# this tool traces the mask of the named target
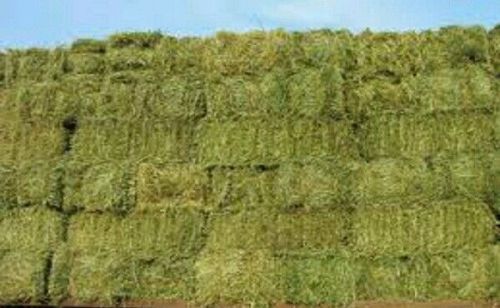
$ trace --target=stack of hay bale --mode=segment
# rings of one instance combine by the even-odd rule
[[[448,27],[434,32],[393,34],[364,32],[356,36],[347,32],[315,31],[306,33],[256,32],[244,34],[220,33],[212,38],[174,38],[155,33],[132,33],[112,35],[107,41],[79,40],[70,47],[52,50],[30,49],[0,55],[0,303],[71,301],[113,303],[129,300],[185,300],[197,303],[251,303],[344,304],[358,300],[500,299],[500,253],[495,236],[495,216],[500,214],[499,106],[500,32],[494,29]]]

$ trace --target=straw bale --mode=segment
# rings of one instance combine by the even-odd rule
[[[44,288],[46,279],[47,263],[52,252],[61,239],[62,228],[61,219],[57,214],[42,209],[28,208],[30,209],[0,210],[0,303],[34,303],[45,299]]]
[[[282,298],[282,291],[279,284],[279,264],[272,256],[268,250],[256,250],[250,251],[238,249],[232,249],[223,251],[203,251],[195,264],[197,285],[196,290],[196,301],[202,304],[213,304],[217,303],[238,304],[242,303],[251,305],[266,306],[272,302]]]
[[[449,185],[447,168],[439,162],[433,160],[415,159],[396,159],[384,158],[365,163],[359,164],[354,176],[352,191],[357,204],[386,203],[404,203],[412,201],[425,200],[433,200],[443,198],[449,196]]]
[[[356,164],[343,162],[320,160],[315,159],[313,160],[290,162],[281,164],[279,169],[275,186],[277,190],[280,206],[286,209],[300,208],[308,210],[325,208],[330,209],[336,207],[342,207],[347,205],[351,202],[353,197],[351,193],[352,181],[352,173]]]
[[[354,157],[358,154],[354,144],[354,138],[350,123],[345,121],[296,120],[298,121],[280,120],[245,119],[240,121],[219,122],[215,121],[205,121],[198,129],[196,140],[199,147],[199,161],[204,165],[221,164],[238,165],[251,163],[256,164],[269,164],[292,159]]]
[[[54,266],[59,283],[69,282],[68,285],[53,285],[52,289],[54,293],[83,302],[115,303],[123,299],[136,300],[165,299],[190,299],[193,293],[194,281],[194,259],[203,244],[203,215],[195,211],[174,209],[167,212],[150,215],[134,215],[122,217],[105,214],[81,214],[73,217],[69,226],[67,252],[61,252],[62,257]],[[64,269],[69,270],[65,274]]]
[[[498,288],[495,284],[498,280],[498,271],[495,267],[496,258],[489,247],[485,249],[473,252],[460,250],[441,255],[430,256],[425,254],[421,255],[415,255],[404,258],[389,257],[370,259],[362,259],[358,261],[361,265],[361,276],[358,281],[357,292],[357,298],[361,300],[397,300],[416,301],[443,300],[452,298],[466,300],[493,299],[498,298]]]
[[[345,253],[341,253],[334,256],[311,257],[309,256],[288,256],[280,259],[281,267],[281,276],[283,287],[285,291],[285,301],[296,304],[313,305],[329,304],[346,305],[357,299],[357,294],[356,285],[359,274],[359,265],[350,258]]]
[[[231,212],[249,209],[267,208],[268,209],[277,209],[280,205],[276,190],[276,170],[271,168],[270,170],[261,171],[251,167],[241,167],[237,168],[227,167],[216,167],[211,172],[211,190],[208,201],[209,203],[209,208],[218,209],[223,209],[224,211]]]
[[[114,48],[121,48],[128,47],[141,48],[145,49],[154,47],[159,43],[163,36],[160,32],[124,32],[111,35],[107,39],[109,47]]]
[[[494,146],[494,119],[489,113],[438,113],[430,115],[383,115],[370,119],[362,126],[360,143],[361,151],[364,157],[369,159],[381,157],[397,157],[401,156],[414,157],[425,157],[445,153],[449,154],[491,152]]]
[[[483,248],[490,244],[494,241],[495,232],[494,228],[495,222],[492,214],[484,203],[456,199],[444,201],[438,201],[427,203],[422,203],[383,205],[375,204],[357,207],[352,222],[352,249],[356,254],[371,256],[406,256],[418,253],[426,253],[430,254],[445,253],[456,250],[470,250]]]
[[[161,166],[145,163],[139,165],[136,178],[136,192],[137,196],[136,201],[136,207],[138,211],[163,211],[171,207],[188,207],[205,208],[209,183],[209,179],[206,171],[194,165],[186,164],[172,164]]]
[[[32,124],[23,124],[18,127],[18,134],[15,166],[16,168],[16,191],[17,203],[20,205],[41,205],[48,204],[56,206],[58,202],[57,198],[58,180],[60,176],[61,168],[60,164],[63,154],[63,146],[64,134],[60,127],[38,123]]]

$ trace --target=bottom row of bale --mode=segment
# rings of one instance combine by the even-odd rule
[[[262,213],[257,210],[237,213],[209,213],[189,208],[173,208],[158,214],[134,213],[121,217],[108,214],[80,213],[69,217],[41,208],[6,210],[0,213],[0,302],[59,302],[68,298],[84,303],[96,302],[109,303],[125,300],[159,300],[180,299],[203,303],[257,303],[284,302],[310,304],[329,303],[345,303],[357,300],[381,299],[402,300],[424,300],[454,298],[469,299],[500,299],[500,245],[495,245],[494,221],[484,204],[458,200],[449,200],[426,205],[398,207],[374,207],[371,211],[342,209],[325,212]]]

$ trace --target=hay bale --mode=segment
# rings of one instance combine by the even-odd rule
[[[308,69],[292,75],[283,70],[274,70],[261,76],[253,77],[240,76],[223,78],[219,75],[209,81],[207,92],[207,111],[209,116],[214,119],[234,119],[242,117],[267,117],[272,116],[281,118],[287,116],[326,117],[336,115],[343,111],[342,102],[342,77],[339,70],[324,68],[322,69]]]
[[[285,292],[284,300],[289,303],[308,305],[313,305],[315,306],[325,304],[346,305],[357,299],[356,287],[357,279],[359,275],[359,266],[353,260],[342,254],[329,257],[315,257],[299,256],[287,257],[280,259],[281,267],[281,277]]]
[[[404,205],[370,205],[356,208],[352,223],[352,248],[355,254],[359,255],[376,256],[384,255],[389,256],[409,256],[418,253],[427,253],[432,254],[445,253],[458,249],[467,249],[471,250],[483,248],[490,244],[494,241],[494,219],[486,204],[477,202],[457,199],[458,200],[441,201],[424,204],[417,203]]]
[[[148,162],[158,164],[188,162],[192,162],[196,148],[196,144],[193,140],[194,128],[191,121],[152,121],[143,121],[140,123],[132,123],[129,131],[130,139],[130,147],[129,155],[135,163]]]
[[[207,82],[207,113],[210,118],[219,119],[232,119],[244,116],[254,116],[263,115],[272,110],[272,105],[267,103],[283,103],[285,97],[273,96],[267,96],[261,86],[263,85],[259,79],[240,77],[233,77],[223,78],[219,77]],[[277,89],[272,94],[277,94],[279,90],[279,83],[275,82],[271,82],[265,85],[269,88],[274,86]]]
[[[462,155],[449,160],[450,176],[451,181],[450,186],[454,195],[464,197],[466,198],[479,200],[486,203],[491,204],[494,199],[494,173],[492,171],[494,160],[494,154],[480,154],[478,155]]]
[[[275,244],[277,232],[276,224],[276,213],[258,210],[252,211],[244,211],[237,213],[212,213],[208,221],[207,230],[209,230],[205,249],[210,251],[221,252],[232,250],[248,250],[246,251],[265,249],[271,249]]]
[[[361,275],[358,280],[357,295],[358,300],[392,300],[415,301],[440,300],[455,298],[466,300],[482,300],[495,298],[497,274],[495,267],[495,258],[490,249],[485,249],[474,252],[458,251],[443,255],[417,255],[406,258],[390,258],[362,259],[358,261],[361,265]]]
[[[52,252],[61,239],[62,229],[61,219],[58,214],[42,209],[29,208],[29,209],[4,210],[0,211],[0,303],[4,304],[11,303],[34,303],[45,300],[44,290],[47,272],[47,263]]]
[[[58,202],[58,182],[61,172],[61,167],[60,163],[63,156],[64,134],[60,127],[45,124],[36,123],[32,124],[23,124],[18,127],[18,134],[15,166],[16,168],[16,191],[17,203],[20,205],[42,205],[49,204],[55,206],[59,206]]]
[[[280,255],[298,255],[302,254],[321,255],[330,255],[335,254],[346,247],[346,242],[350,234],[352,216],[347,209],[337,209],[323,212],[319,211],[315,212],[299,212],[288,214],[279,214],[276,219],[274,229],[273,227],[274,239],[273,252]]]
[[[494,146],[494,119],[490,114],[478,113],[461,114],[449,113],[438,113],[430,115],[383,115],[370,119],[362,126],[360,144],[362,156],[368,159],[384,157],[431,157],[438,154],[452,154],[486,152],[491,152]]]
[[[68,298],[83,302],[114,303],[121,299],[140,300],[161,299],[191,299],[194,285],[194,258],[203,245],[203,215],[195,211],[183,209],[171,209],[170,211],[151,215],[140,215],[136,214],[124,217],[117,217],[112,215],[80,214],[71,219],[68,236],[69,261],[62,258],[61,263],[54,264],[56,269],[61,266],[70,270],[68,279],[60,279],[61,282],[69,280],[69,285],[56,287],[52,290],[66,290]],[[61,277],[62,270],[56,270]]]
[[[100,53],[102,54],[106,52],[106,43],[105,41],[88,38],[89,39],[81,38],[83,39],[78,39],[74,41],[71,45],[70,51],[74,53]]]
[[[136,178],[136,207],[138,211],[163,211],[171,207],[188,207],[205,208],[208,190],[209,179],[207,173],[202,169],[194,165],[182,164],[174,164],[159,166],[145,163],[139,165]]]
[[[77,101],[64,100],[63,98],[66,91],[62,84],[59,82],[49,81],[51,82],[31,83],[22,83],[17,87],[16,108],[22,119],[26,121],[39,121],[45,119],[57,122],[61,122],[68,116],[76,113],[79,107]]]
[[[476,66],[471,65],[464,68],[456,69],[441,69],[425,75],[409,76],[404,76],[400,82],[396,83],[381,79],[377,79],[360,82],[349,91],[348,103],[350,112],[357,116],[376,116],[381,113],[428,113],[448,111],[459,111],[492,110],[494,106],[493,100],[494,94],[493,86],[488,72]]]
[[[279,282],[279,264],[272,256],[268,250],[257,250],[251,251],[235,249],[221,251],[206,251],[202,252],[195,265],[196,271],[196,301],[201,304],[213,304],[217,303],[238,304],[262,305],[266,306],[272,302],[280,300],[283,292],[280,287]]]
[[[195,120],[204,116],[206,112],[206,104],[204,82],[201,78],[184,75],[178,75],[174,76],[170,76],[159,82],[153,83],[143,82],[138,85],[134,94],[138,104],[144,111],[144,117],[163,121],[166,120],[179,120],[183,121],[190,120]]]
[[[209,121],[203,122],[198,131],[196,142],[199,146],[198,161],[206,165],[220,164],[231,165],[254,164],[269,164],[294,159],[321,158],[356,157],[357,153],[354,143],[354,138],[350,123],[346,121],[322,121],[318,120],[310,121],[303,120],[291,121],[285,120],[271,121],[256,119],[244,119],[246,120],[225,122]]]
[[[268,170],[262,171],[249,167],[234,168],[230,167],[215,167],[211,172],[211,190],[208,201],[210,208],[219,209],[230,212],[242,210],[264,208],[271,209],[280,207],[276,192],[276,170]]]
[[[288,85],[288,102],[291,114],[308,117],[337,116],[342,114],[345,110],[343,92],[343,78],[339,69],[328,67],[320,69],[306,69],[291,76]]]
[[[65,163],[64,190],[64,208],[68,210],[76,208],[81,208],[91,211],[107,210],[120,212],[130,209],[133,205],[129,190],[132,186],[132,166],[129,155],[130,138],[129,134],[130,128],[129,123],[115,123],[111,121],[100,122],[94,121],[84,121],[80,125],[73,138],[71,151]]]
[[[494,152],[492,164],[491,174],[492,177],[491,184],[493,188],[493,194],[494,202],[492,202],[494,211],[497,216],[497,218],[500,213],[500,151],[496,150],[498,151]]]
[[[500,72],[500,26],[498,25],[489,31],[489,40],[491,64],[493,71],[497,77]]]
[[[256,250],[267,249],[275,255],[285,256],[290,255],[299,255],[305,253],[319,255],[329,255],[334,254],[345,247],[345,241],[350,231],[350,216],[348,211],[342,210],[327,212],[307,212],[285,213],[269,210],[253,210],[236,213],[212,213],[208,226],[210,231],[205,248],[214,251],[224,251],[232,249]]]
[[[16,71],[15,77],[16,81],[42,81],[45,77],[48,70],[49,62],[49,51],[44,49],[36,49],[35,48],[21,51],[18,59],[18,67]]]
[[[354,175],[353,186],[352,191],[357,204],[376,204],[404,203],[421,200],[434,200],[443,198],[449,195],[449,189],[448,174],[446,167],[435,161],[419,159],[394,159],[384,158],[367,163],[363,163],[359,165]]]
[[[68,56],[68,68],[72,73],[77,74],[103,74],[106,69],[106,63],[104,55],[100,53],[80,52],[71,52]]]
[[[6,206],[15,204],[16,198],[16,157],[15,153],[17,141],[17,134],[18,132],[17,127],[20,123],[13,112],[3,110],[3,108],[0,108],[0,208]]]
[[[260,75],[275,68],[288,68],[293,67],[292,59],[289,56],[298,50],[298,44],[290,39],[290,34],[280,30],[267,32],[261,31],[254,31],[239,35],[234,33],[226,32],[218,32],[215,37],[205,42],[207,46],[204,53],[203,60],[204,71],[214,74],[218,74],[224,76]]]
[[[332,161],[320,160],[315,159],[306,161],[285,163],[280,165],[275,186],[277,191],[280,206],[286,209],[302,208],[308,210],[326,208],[330,208],[347,205],[352,201],[351,188],[353,164],[349,164]]]
[[[149,49],[123,48],[118,49],[110,49],[106,54],[106,60],[107,66],[111,72],[115,72],[133,70],[141,70],[150,69],[154,68],[154,64],[153,60],[154,56],[154,51]]]
[[[123,48],[128,47],[141,48],[145,49],[155,47],[161,40],[164,36],[159,32],[126,32],[114,34],[107,38],[108,44],[110,48]]]

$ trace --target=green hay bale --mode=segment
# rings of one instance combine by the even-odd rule
[[[268,211],[244,211],[235,214],[229,213],[213,213],[210,217],[207,228],[209,231],[205,248],[210,251],[220,252],[237,249],[248,250],[270,249],[274,246],[276,239],[276,214]]]
[[[480,26],[466,27],[451,26],[447,27],[441,28],[437,34],[437,38],[438,42],[444,45],[443,49],[447,54],[445,61],[457,67],[460,67],[462,63],[485,64],[490,60],[489,49],[488,33],[485,28]]]
[[[345,240],[349,233],[350,214],[346,211],[340,210],[328,212],[311,212],[281,213],[270,211],[254,210],[256,211],[244,211],[234,214],[228,213],[212,214],[209,224],[210,233],[207,240],[206,249],[217,251],[224,251],[230,249],[241,249],[250,250],[269,249],[274,255],[294,255],[306,253],[310,254],[329,255],[337,252],[345,246]]]
[[[353,194],[357,204],[370,204],[374,203],[385,204],[423,200],[432,200],[444,198],[449,195],[448,173],[444,166],[440,166],[440,164],[429,160],[413,159],[391,159],[385,158],[366,163],[360,164],[354,176],[353,187]]]
[[[122,299],[136,300],[191,299],[194,285],[194,263],[193,258],[202,247],[203,216],[197,211],[173,209],[167,212],[150,215],[133,215],[121,218],[111,215],[82,214],[74,217],[71,221],[68,236],[69,261],[62,259],[63,263],[55,264],[54,269],[59,266],[70,268],[69,277],[69,285],[54,288],[54,290],[67,290],[64,296],[82,302],[91,302],[112,303]]]
[[[354,144],[354,138],[350,123],[346,121],[308,121],[302,120],[292,121],[284,120],[272,121],[253,119],[244,119],[246,120],[225,122],[207,121],[202,123],[198,130],[196,141],[199,146],[198,159],[204,165],[221,164],[238,165],[251,163],[256,164],[266,164],[279,162],[292,159],[323,158],[354,157],[357,153]]]
[[[204,116],[206,112],[206,103],[204,85],[204,81],[197,77],[179,75],[169,77],[160,82],[154,83],[149,83],[143,82],[138,85],[134,94],[136,97],[137,103],[144,111],[144,117],[153,119],[166,120],[195,120]]]
[[[193,142],[194,128],[191,121],[143,121],[139,124],[132,124],[130,131],[131,140],[130,143],[130,156],[135,163],[148,162],[156,164],[187,162],[192,162],[197,145]]]
[[[57,214],[44,210],[31,208],[18,210],[0,211],[0,300],[1,304],[14,303],[35,303],[46,299],[44,294],[47,266],[51,253],[60,240],[62,229],[61,219]]]
[[[332,31],[328,29],[322,29],[320,30],[314,30],[301,33],[296,33],[292,34],[299,37],[301,54],[304,64],[318,68],[322,68],[332,66],[339,67],[343,70],[348,70],[352,69],[353,61],[353,52],[355,52],[356,40],[353,34],[346,30]]]
[[[115,72],[131,70],[141,70],[154,68],[153,61],[154,51],[146,49],[122,48],[120,49],[112,49],[106,53],[106,59],[108,66],[110,70]]]
[[[76,53],[94,53],[98,54],[100,53],[102,54],[106,52],[106,42],[101,40],[91,39],[76,39],[71,45],[71,49],[70,47],[71,52]]]
[[[216,34],[215,38],[207,41],[207,45],[203,59],[203,63],[205,71],[215,74],[219,74],[224,76],[249,75],[259,75],[275,68],[288,68],[292,65],[290,56],[299,46],[291,40],[289,34],[281,30],[267,32],[261,31],[254,31],[239,35],[227,32],[220,32]]]
[[[103,74],[106,69],[106,62],[103,54],[97,53],[71,52],[68,57],[68,68],[72,73],[77,74]]]
[[[16,164],[16,191],[17,203],[20,205],[43,205],[47,204],[58,206],[58,183],[61,173],[60,163],[63,156],[64,132],[57,126],[41,124],[24,124],[19,127],[19,133],[17,141]]]
[[[449,162],[451,186],[454,195],[455,195],[478,200],[491,204],[494,199],[494,170],[492,173],[493,164],[495,159],[494,154],[487,155],[481,154],[483,155],[464,155],[451,159]]]
[[[345,165],[337,162],[320,160],[309,160],[311,161],[292,162],[281,164],[279,169],[275,186],[281,206],[286,209],[302,208],[308,210],[334,207],[347,205],[352,199],[351,192],[352,172],[353,164]]]
[[[162,166],[158,166],[150,164],[139,164],[136,179],[136,207],[138,211],[163,211],[171,207],[189,207],[204,208],[206,203],[209,181],[208,174],[197,166],[185,164],[174,164]]]
[[[276,220],[274,230],[275,237],[274,252],[281,255],[311,254],[326,255],[334,254],[346,247],[346,240],[350,234],[351,215],[348,210],[338,209],[326,212],[298,212],[291,214],[279,214]]]
[[[66,97],[75,95],[77,93],[68,93],[66,86],[68,86],[67,82],[59,82],[51,81],[32,84],[20,83],[17,89],[16,108],[22,119],[29,121],[39,121],[43,119],[61,123],[65,118],[78,112],[80,102]]]
[[[490,29],[489,36],[490,54],[491,60],[491,64],[493,71],[497,77],[500,73],[500,26],[498,25],[491,30]]]
[[[196,288],[196,302],[203,304],[213,304],[217,303],[261,305],[266,306],[273,302],[280,300],[283,296],[279,284],[279,264],[272,256],[268,250],[261,250],[249,251],[234,249],[222,251],[204,251],[200,256],[195,264],[197,285]]]
[[[305,70],[292,76],[288,85],[290,110],[292,114],[309,117],[334,116],[341,114],[344,110],[343,101],[343,79],[341,73],[338,69],[324,68],[320,70]]]
[[[178,38],[166,36],[155,46],[155,52],[154,57],[155,69],[157,73],[164,77],[169,78],[176,74],[187,74],[195,76],[203,75],[209,71],[205,71],[202,64],[205,52],[208,44],[206,38],[192,37],[184,37]]]
[[[23,80],[38,81],[42,81],[45,77],[48,70],[49,64],[50,54],[48,50],[40,49],[30,49],[25,51],[22,51],[18,60],[18,66],[15,77],[17,81]]]
[[[64,209],[83,208],[90,211],[102,210],[121,211],[127,210],[133,205],[129,190],[132,186],[132,172],[129,151],[130,138],[129,134],[130,128],[129,123],[113,123],[113,121],[100,122],[92,121],[84,121],[80,125],[73,138],[71,152],[65,163],[64,192]]]
[[[494,219],[486,204],[476,202],[459,200],[452,200],[423,204],[393,205],[375,205],[359,207],[355,211],[352,224],[352,248],[356,255],[376,256],[380,255],[393,256],[406,256],[418,253],[427,253],[431,254],[444,253],[458,249],[477,249],[485,247],[494,241]]]
[[[406,76],[398,84],[381,79],[377,79],[361,82],[358,86],[354,87],[349,98],[349,110],[356,115],[376,116],[381,113],[411,113],[415,112],[426,113],[448,111],[460,111],[481,109],[492,110],[494,106],[494,91],[488,72],[474,65],[458,69],[443,69],[429,74],[413,76]]]
[[[451,154],[482,152],[490,152],[494,146],[494,118],[488,114],[478,113],[462,114],[438,113],[430,115],[381,115],[367,121],[361,128],[361,150],[363,157],[369,159],[383,157],[397,157],[401,156],[412,157],[426,157],[444,153]]]
[[[246,168],[216,167],[211,172],[211,192],[209,198],[209,207],[219,209],[223,209],[230,212],[246,209],[268,208],[277,208],[279,205],[276,192],[276,170],[259,171],[254,168]]]
[[[272,115],[276,117],[291,116],[320,117],[336,115],[342,111],[342,76],[338,70],[324,68],[322,69],[308,69],[293,75],[289,76],[282,70],[277,70],[267,73],[261,77],[254,78],[236,77],[222,78],[218,76],[208,83],[207,98],[208,115],[215,119],[228,119],[242,117],[262,117]]]
[[[330,257],[307,257],[299,256],[281,258],[281,277],[285,292],[285,301],[289,303],[318,306],[316,305],[328,304],[347,305],[356,299],[356,284],[359,273],[359,266],[349,258],[343,255],[338,255]]]
[[[277,94],[279,91],[283,92],[278,82],[272,82],[274,80],[266,84],[261,83],[260,80],[256,80],[240,77],[219,78],[211,80],[207,83],[207,112],[210,117],[216,119],[235,118],[247,115],[251,116],[262,115],[272,111],[273,105],[268,105],[268,103],[275,103],[276,105],[284,102],[285,96]],[[269,88],[274,86],[276,91],[271,92],[274,96],[267,96],[264,89],[261,88],[265,85]]]
[[[487,300],[495,297],[498,288],[495,284],[497,271],[495,267],[495,257],[489,248],[474,252],[458,251],[445,255],[430,256],[426,255],[418,255],[403,259],[391,258],[382,258],[361,260],[357,261],[361,264],[361,275],[358,279],[357,293],[360,300],[397,300],[416,301],[441,300],[453,298],[467,300]]]
[[[498,151],[494,152],[491,172],[492,174],[492,180],[491,184],[493,188],[493,195],[494,199],[493,206],[496,215],[500,214],[500,151],[496,150]]]
[[[152,48],[156,46],[161,40],[164,36],[159,32],[126,32],[122,33],[119,33],[109,36],[107,40],[110,47],[113,48],[122,48],[126,47],[145,48]]]
[[[0,108],[0,207],[2,207],[15,204],[16,196],[16,157],[17,127],[19,124],[18,120],[13,112],[3,110],[3,108]]]

